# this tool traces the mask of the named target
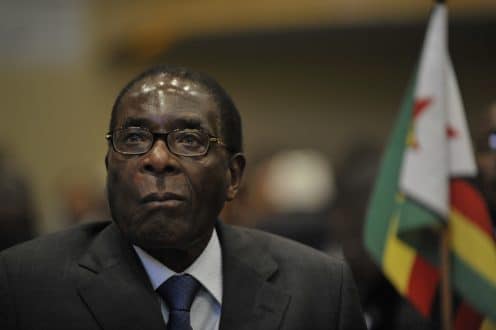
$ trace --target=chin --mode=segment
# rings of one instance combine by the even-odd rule
[[[151,239],[150,237],[135,237],[135,241],[134,244],[138,246],[147,251],[162,250],[168,249],[179,250],[187,250],[187,244],[183,241],[178,239],[162,238],[155,238]]]
[[[195,233],[194,223],[182,217],[174,218],[167,217],[162,214],[150,217],[143,221],[137,223],[135,228],[127,236],[133,236],[133,241],[139,246],[145,249],[162,249],[166,248],[183,250],[188,248],[196,240]]]

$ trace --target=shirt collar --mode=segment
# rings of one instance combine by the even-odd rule
[[[141,261],[149,278],[153,288],[155,290],[165,281],[173,275],[182,274],[187,274],[191,275],[199,281],[202,285],[217,301],[220,305],[222,302],[222,261],[221,250],[219,241],[215,228],[206,247],[197,259],[186,269],[181,273],[177,273],[170,269],[139,247],[135,245],[132,245]]]

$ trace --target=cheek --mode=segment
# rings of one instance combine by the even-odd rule
[[[204,162],[200,162],[195,171],[191,173],[190,177],[193,188],[196,192],[196,197],[199,201],[201,203],[211,207],[224,202],[226,197],[226,170],[220,163],[209,162],[206,158]]]
[[[112,161],[108,169],[107,178],[107,182],[109,193],[112,193],[113,196],[108,196],[112,198],[117,197],[121,198],[135,194],[133,192],[139,188],[139,183],[137,180],[136,175],[134,175],[133,166],[132,162]]]

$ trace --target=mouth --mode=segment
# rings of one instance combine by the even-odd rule
[[[186,198],[180,195],[170,192],[165,193],[153,193],[149,194],[142,198],[141,203],[146,205],[150,207],[156,207],[173,208],[178,207],[182,205],[186,202]]]

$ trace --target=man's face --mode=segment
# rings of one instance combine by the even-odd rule
[[[167,248],[186,250],[198,242],[209,238],[218,215],[226,199],[232,198],[231,177],[228,152],[222,146],[212,143],[206,156],[194,157],[176,156],[169,151],[164,139],[157,139],[149,152],[141,155],[123,155],[109,147],[106,160],[107,164],[107,186],[109,203],[113,218],[123,233],[132,243],[149,250]],[[200,129],[214,136],[220,136],[220,120],[217,105],[214,100],[203,87],[189,81],[162,74],[158,74],[144,79],[128,91],[123,98],[116,116],[116,125],[113,129],[128,127],[144,127],[155,133],[187,128]]]

